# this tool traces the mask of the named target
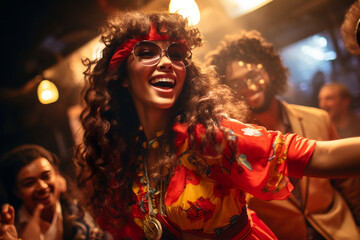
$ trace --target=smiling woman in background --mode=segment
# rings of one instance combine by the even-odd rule
[[[7,153],[0,162],[0,176],[9,197],[9,202],[3,205],[1,209],[0,234],[1,239],[9,240],[12,239],[18,239],[18,235],[24,240],[50,240],[73,239],[103,239],[103,235],[99,228],[93,227],[88,215],[86,222],[84,213],[77,204],[75,199],[71,198],[66,191],[66,181],[59,173],[57,166],[57,157],[52,153],[40,146],[36,145],[23,145]]]

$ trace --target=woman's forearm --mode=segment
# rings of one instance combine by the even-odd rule
[[[355,137],[353,138],[349,138],[331,141],[317,141],[315,149],[313,155],[305,169],[304,175],[318,177],[335,177],[360,176],[360,137]]]

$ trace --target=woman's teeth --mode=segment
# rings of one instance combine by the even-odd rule
[[[150,84],[157,87],[172,88],[175,86],[175,82],[174,79],[170,78],[155,78],[150,81]]]

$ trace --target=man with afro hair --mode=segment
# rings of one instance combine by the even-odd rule
[[[209,65],[213,65],[217,71],[223,83],[230,87],[237,96],[245,101],[251,110],[251,123],[264,126],[270,130],[277,130],[283,133],[297,133],[302,136],[320,140],[328,140],[338,138],[335,128],[328,114],[323,110],[315,108],[289,104],[279,99],[278,95],[286,91],[288,70],[283,64],[279,54],[274,48],[272,44],[266,41],[258,31],[243,32],[238,35],[227,36],[217,49],[206,56]],[[300,179],[290,178],[294,188],[291,197],[285,200],[278,200],[266,201],[250,196],[248,205],[271,229],[279,239],[360,239],[359,228],[356,223],[351,207],[358,208],[360,192],[359,180],[354,178],[333,180],[307,177]]]

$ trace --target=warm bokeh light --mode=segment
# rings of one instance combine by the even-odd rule
[[[95,59],[100,59],[102,56],[102,52],[105,47],[105,44],[101,43],[97,38],[96,40],[98,41],[94,44],[93,48],[92,57],[93,61]]]
[[[174,13],[172,12],[176,12],[180,14],[184,17],[189,19],[189,24],[191,25],[195,25],[199,23],[200,19],[200,12],[198,7],[195,1],[193,0],[171,0],[170,4],[169,5],[169,12]]]
[[[55,84],[48,80],[42,80],[39,85],[37,89],[37,93],[40,103],[44,104],[48,104],[53,103],[57,101],[59,97],[59,93],[57,88]]]
[[[274,0],[220,0],[227,12],[230,17],[235,18],[253,11],[273,1]]]

